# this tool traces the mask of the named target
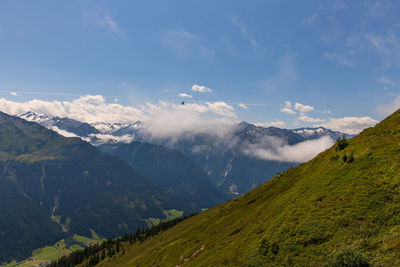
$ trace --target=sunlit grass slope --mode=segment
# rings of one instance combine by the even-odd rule
[[[190,218],[168,230],[139,244],[126,248],[123,256],[108,258],[102,261],[101,266],[268,266],[318,266],[331,265],[347,255],[378,266],[400,266],[400,112],[397,111],[375,127],[365,130],[358,136],[348,141],[349,145],[340,151],[337,144],[308,162],[279,175],[243,196]]]

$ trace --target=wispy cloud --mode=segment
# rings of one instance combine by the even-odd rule
[[[387,77],[383,76],[379,78],[378,81],[378,82],[392,86],[395,86],[396,84],[396,83],[392,81]]]
[[[252,47],[252,48],[256,50],[258,47],[258,43],[253,36],[249,33],[247,28],[243,21],[242,21],[237,17],[233,17],[232,20],[232,22],[239,30],[244,39],[245,39],[249,42]]]
[[[286,52],[280,59],[278,63],[278,71],[274,74],[261,81],[260,84],[267,92],[269,92],[277,90],[281,90],[291,88],[293,84],[298,78],[298,74],[295,69],[295,57],[291,52]]]
[[[386,56],[398,58],[400,57],[400,39],[395,32],[391,31],[389,31],[385,33],[377,33],[373,32],[367,33],[364,36],[364,37],[369,48],[370,49],[374,51],[383,56]]]
[[[338,54],[336,53],[332,53],[326,52],[325,54],[324,52],[324,57],[333,61],[340,65],[346,66],[349,67],[353,66],[353,62],[348,59],[345,55]]]
[[[14,96],[18,96],[20,95],[16,92],[12,91],[9,93]]]
[[[85,24],[90,26],[94,26],[98,27],[103,28],[114,34],[116,34],[119,38],[124,39],[124,32],[123,30],[109,12],[108,10],[100,7],[95,7],[97,8],[90,9],[86,9],[82,11],[82,17]]]
[[[313,24],[316,21],[319,14],[323,8],[323,7],[321,4],[316,11],[309,17],[303,20],[305,21],[305,22],[309,24]]]
[[[164,44],[168,47],[174,50],[175,52],[184,54],[195,53],[207,56],[215,56],[215,51],[209,48],[205,45],[206,39],[200,36],[190,32],[183,30],[168,30],[161,34],[161,39]]]

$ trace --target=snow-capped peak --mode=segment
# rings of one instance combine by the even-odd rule
[[[38,122],[42,122],[48,120],[49,120],[50,117],[45,114],[33,112],[34,111],[29,111],[19,115],[17,116],[28,121]]]

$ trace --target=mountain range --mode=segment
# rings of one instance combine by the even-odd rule
[[[154,138],[145,131],[145,125],[139,121],[134,123],[118,123],[114,124],[102,123],[87,124],[66,118],[62,119],[32,112],[28,112],[18,116],[27,120],[36,122],[67,136],[77,136],[97,146],[105,144],[119,144],[119,148],[133,140],[145,143],[150,143],[178,151],[195,161],[207,174],[212,182],[222,191],[235,195],[243,194],[273,177],[277,173],[299,164],[304,159],[288,159],[264,158],[252,153],[255,147],[264,149],[265,151],[274,153],[281,148],[275,144],[292,146],[307,141],[328,137],[332,140],[326,147],[342,136],[351,137],[345,134],[320,127],[316,128],[302,128],[290,130],[273,127],[258,127],[248,123],[242,122],[234,126],[228,137],[202,133],[195,133],[177,138],[175,136],[159,138]]]
[[[400,266],[400,179],[398,171],[400,167],[400,109],[393,114],[374,127],[366,129],[357,136],[348,140],[344,138],[338,140],[334,146],[307,162],[277,175],[272,179],[244,195],[187,219],[173,227],[143,242],[118,244],[124,250],[112,258],[106,257],[98,266]]]

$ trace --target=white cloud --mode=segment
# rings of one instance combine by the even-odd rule
[[[311,118],[307,116],[303,115],[304,116],[300,116],[298,119],[305,122],[323,122],[324,120],[316,118]]]
[[[289,108],[284,107],[284,109],[283,107],[280,111],[284,113],[292,114],[296,114],[296,112]]]
[[[396,111],[396,110],[400,108],[400,96],[396,96],[391,103],[387,104],[380,105],[375,109],[381,114],[387,116],[391,114]]]
[[[164,108],[153,112],[149,117],[144,120],[144,126],[142,129],[142,133],[149,136],[152,139],[169,138],[172,143],[176,141],[181,137],[190,136],[195,133],[205,133],[222,137],[230,134],[235,125],[236,121],[228,119],[224,117],[212,116],[212,114],[206,115],[210,111],[207,106],[191,104],[179,107],[171,105],[168,109]]]
[[[261,140],[258,143],[246,145],[243,151],[245,154],[261,159],[265,160],[269,160],[285,162],[294,162],[298,163],[305,162],[311,159],[334,144],[334,142],[329,136],[325,136],[315,140],[310,140],[306,141],[293,145],[284,144],[283,140],[276,137],[266,137]]]
[[[300,111],[300,112],[304,113],[314,110],[314,107],[307,105],[306,105],[296,102],[294,106],[296,110]]]
[[[12,115],[18,115],[30,111],[50,116],[65,117],[88,123],[133,123],[139,120],[143,122],[143,130],[153,138],[168,137],[172,139],[198,132],[222,136],[231,131],[237,121],[234,107],[222,101],[212,102],[207,102],[203,104],[193,103],[188,103],[184,105],[161,102],[155,104],[149,103],[136,107],[130,106],[126,106],[116,103],[107,103],[105,98],[100,95],[87,95],[71,101],[45,101],[36,99],[25,102],[21,102],[11,101],[4,98],[0,98],[0,110]],[[109,140],[112,138],[106,135],[96,136],[99,140]],[[70,134],[57,129],[53,129],[66,136],[70,136]],[[124,140],[132,140],[126,135]]]
[[[383,76],[381,77],[377,80],[381,83],[386,84],[391,86],[395,86],[396,84],[387,77]]]
[[[239,102],[238,106],[244,109],[248,109],[248,106],[246,104],[240,103]]]
[[[234,112],[234,107],[224,102],[220,101],[217,102],[206,102],[206,106],[207,105],[209,110],[214,113],[220,115],[227,117],[237,118]]]
[[[117,103],[106,103],[105,98],[100,95],[86,95],[72,101],[45,101],[36,99],[25,102],[17,102],[8,100],[4,98],[0,98],[0,110],[9,114],[16,115],[24,113],[28,111],[33,111],[37,113],[42,113],[50,116],[67,117],[84,122],[93,123],[97,122],[116,123],[116,122],[129,123],[144,119],[145,115],[140,109],[134,107],[121,105]]]
[[[192,95],[190,95],[185,93],[181,93],[180,92],[179,97],[184,98],[192,98]]]
[[[284,113],[291,114],[295,114],[297,113],[293,110],[292,109],[292,103],[289,101],[285,101],[285,107],[283,107],[280,111]]]
[[[286,123],[282,121],[276,120],[275,121],[259,123],[254,123],[255,126],[266,127],[276,127],[280,128],[285,127]]]
[[[239,30],[241,34],[251,45],[253,49],[257,49],[258,45],[258,43],[249,33],[244,23],[236,17],[234,17],[233,19],[232,17],[232,22]]]
[[[82,15],[83,20],[86,25],[91,25],[103,28],[115,34],[122,39],[124,38],[124,33],[115,20],[107,10],[103,8],[97,7],[98,8],[83,10]]]
[[[115,136],[107,134],[91,134],[90,137],[92,139],[96,139],[96,144],[98,145],[106,143],[114,142],[115,143],[129,143],[133,141],[134,140],[134,136],[130,135]]]
[[[367,116],[364,117],[353,117],[333,118],[329,118],[329,121],[325,123],[321,124],[315,125],[315,127],[319,127],[320,126],[336,131],[338,131],[349,134],[357,134],[366,128],[371,127],[378,123],[379,122]]]
[[[195,84],[192,87],[192,91],[203,93],[206,92],[212,92],[212,90],[211,89],[204,86],[199,85]]]
[[[16,92],[12,91],[9,93],[14,96],[18,96],[20,95]]]
[[[332,53],[326,52],[325,54],[324,52],[324,57],[331,60],[336,62],[337,63],[341,65],[350,67],[353,66],[352,60],[351,62],[346,56],[334,53]]]
[[[50,129],[65,137],[80,137],[75,134],[70,132],[69,132],[65,130],[59,129],[58,127],[54,126],[53,125]]]

